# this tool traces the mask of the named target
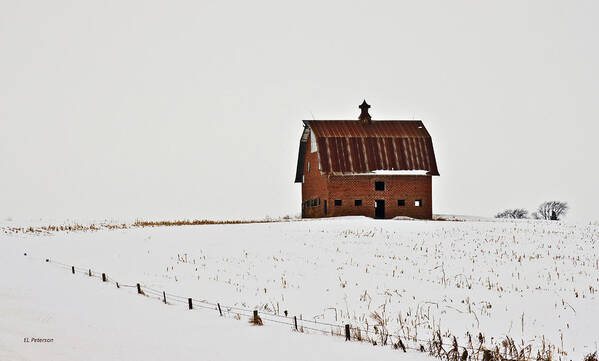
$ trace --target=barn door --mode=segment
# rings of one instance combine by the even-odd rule
[[[378,219],[384,219],[385,217],[385,201],[383,200],[375,200],[375,218]]]

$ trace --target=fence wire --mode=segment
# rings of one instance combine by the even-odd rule
[[[433,335],[433,339],[420,339],[387,332],[373,331],[356,326],[350,326],[350,330],[354,331],[353,339],[363,340],[361,333],[378,337],[397,338],[397,343],[390,342],[393,348],[414,350],[421,352],[428,352],[436,357],[450,359],[449,352],[457,352],[461,349],[478,354],[484,350],[482,343],[478,350],[471,345],[467,346],[458,346],[454,343],[444,343],[439,333]],[[208,309],[214,311],[219,311],[218,306],[220,305],[222,316],[231,315],[235,318],[242,316],[252,319],[256,310],[215,303],[200,299],[186,297],[166,292],[141,284],[130,285],[120,283],[106,275],[106,281],[124,288],[139,288],[142,293],[149,297],[159,299],[163,301],[166,295],[166,303],[173,301],[188,305],[191,298],[193,310]],[[260,310],[259,315],[260,319],[277,324],[290,326],[294,331],[297,323],[297,331],[308,330],[334,336],[346,337],[343,330],[346,326],[313,320],[297,318],[283,315],[265,310]],[[102,279],[102,273],[94,271],[90,268],[84,268],[66,264],[46,257],[44,261],[65,269],[96,278]],[[537,357],[512,359],[500,356],[502,361],[528,361],[537,360]],[[330,327],[330,329],[326,329],[307,326],[305,323]],[[413,347],[404,343],[409,342],[419,342],[419,347]],[[451,347],[450,351],[446,350],[442,346]],[[342,330],[334,333],[333,328]],[[423,344],[429,346],[427,351]],[[532,350],[527,353],[532,355]],[[459,360],[459,355],[454,358]],[[356,331],[360,335],[356,337]],[[368,341],[374,341],[373,337]]]

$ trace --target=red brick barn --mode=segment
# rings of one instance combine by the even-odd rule
[[[398,216],[407,216],[415,218],[432,219],[432,176],[439,176],[431,137],[421,121],[383,120],[372,120],[368,111],[369,105],[364,101],[360,107],[362,111],[358,120],[304,120],[304,129],[301,137],[295,182],[302,184],[302,218],[360,215],[377,218],[392,218]]]

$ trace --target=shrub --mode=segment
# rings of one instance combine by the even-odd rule
[[[556,201],[548,201],[543,203],[539,206],[537,211],[533,213],[533,218],[540,219],[551,220],[553,215],[555,218],[555,220],[559,220],[563,216],[564,216],[569,208],[566,202]]]
[[[519,219],[523,219],[528,218],[528,213],[529,212],[524,209],[508,209],[495,215],[495,218],[500,218]]]

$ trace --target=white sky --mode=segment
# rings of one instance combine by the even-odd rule
[[[302,2],[265,1],[0,1],[0,212],[1,218],[72,217],[248,218],[300,213],[300,184],[293,184],[302,119],[356,119],[364,97],[372,106],[373,119],[422,119],[432,135],[441,176],[433,179],[434,213],[491,215],[507,207],[522,207],[532,210],[543,200],[565,200],[571,204],[570,220],[599,220],[598,139],[599,52],[597,47],[599,3],[595,1],[476,1]]]

